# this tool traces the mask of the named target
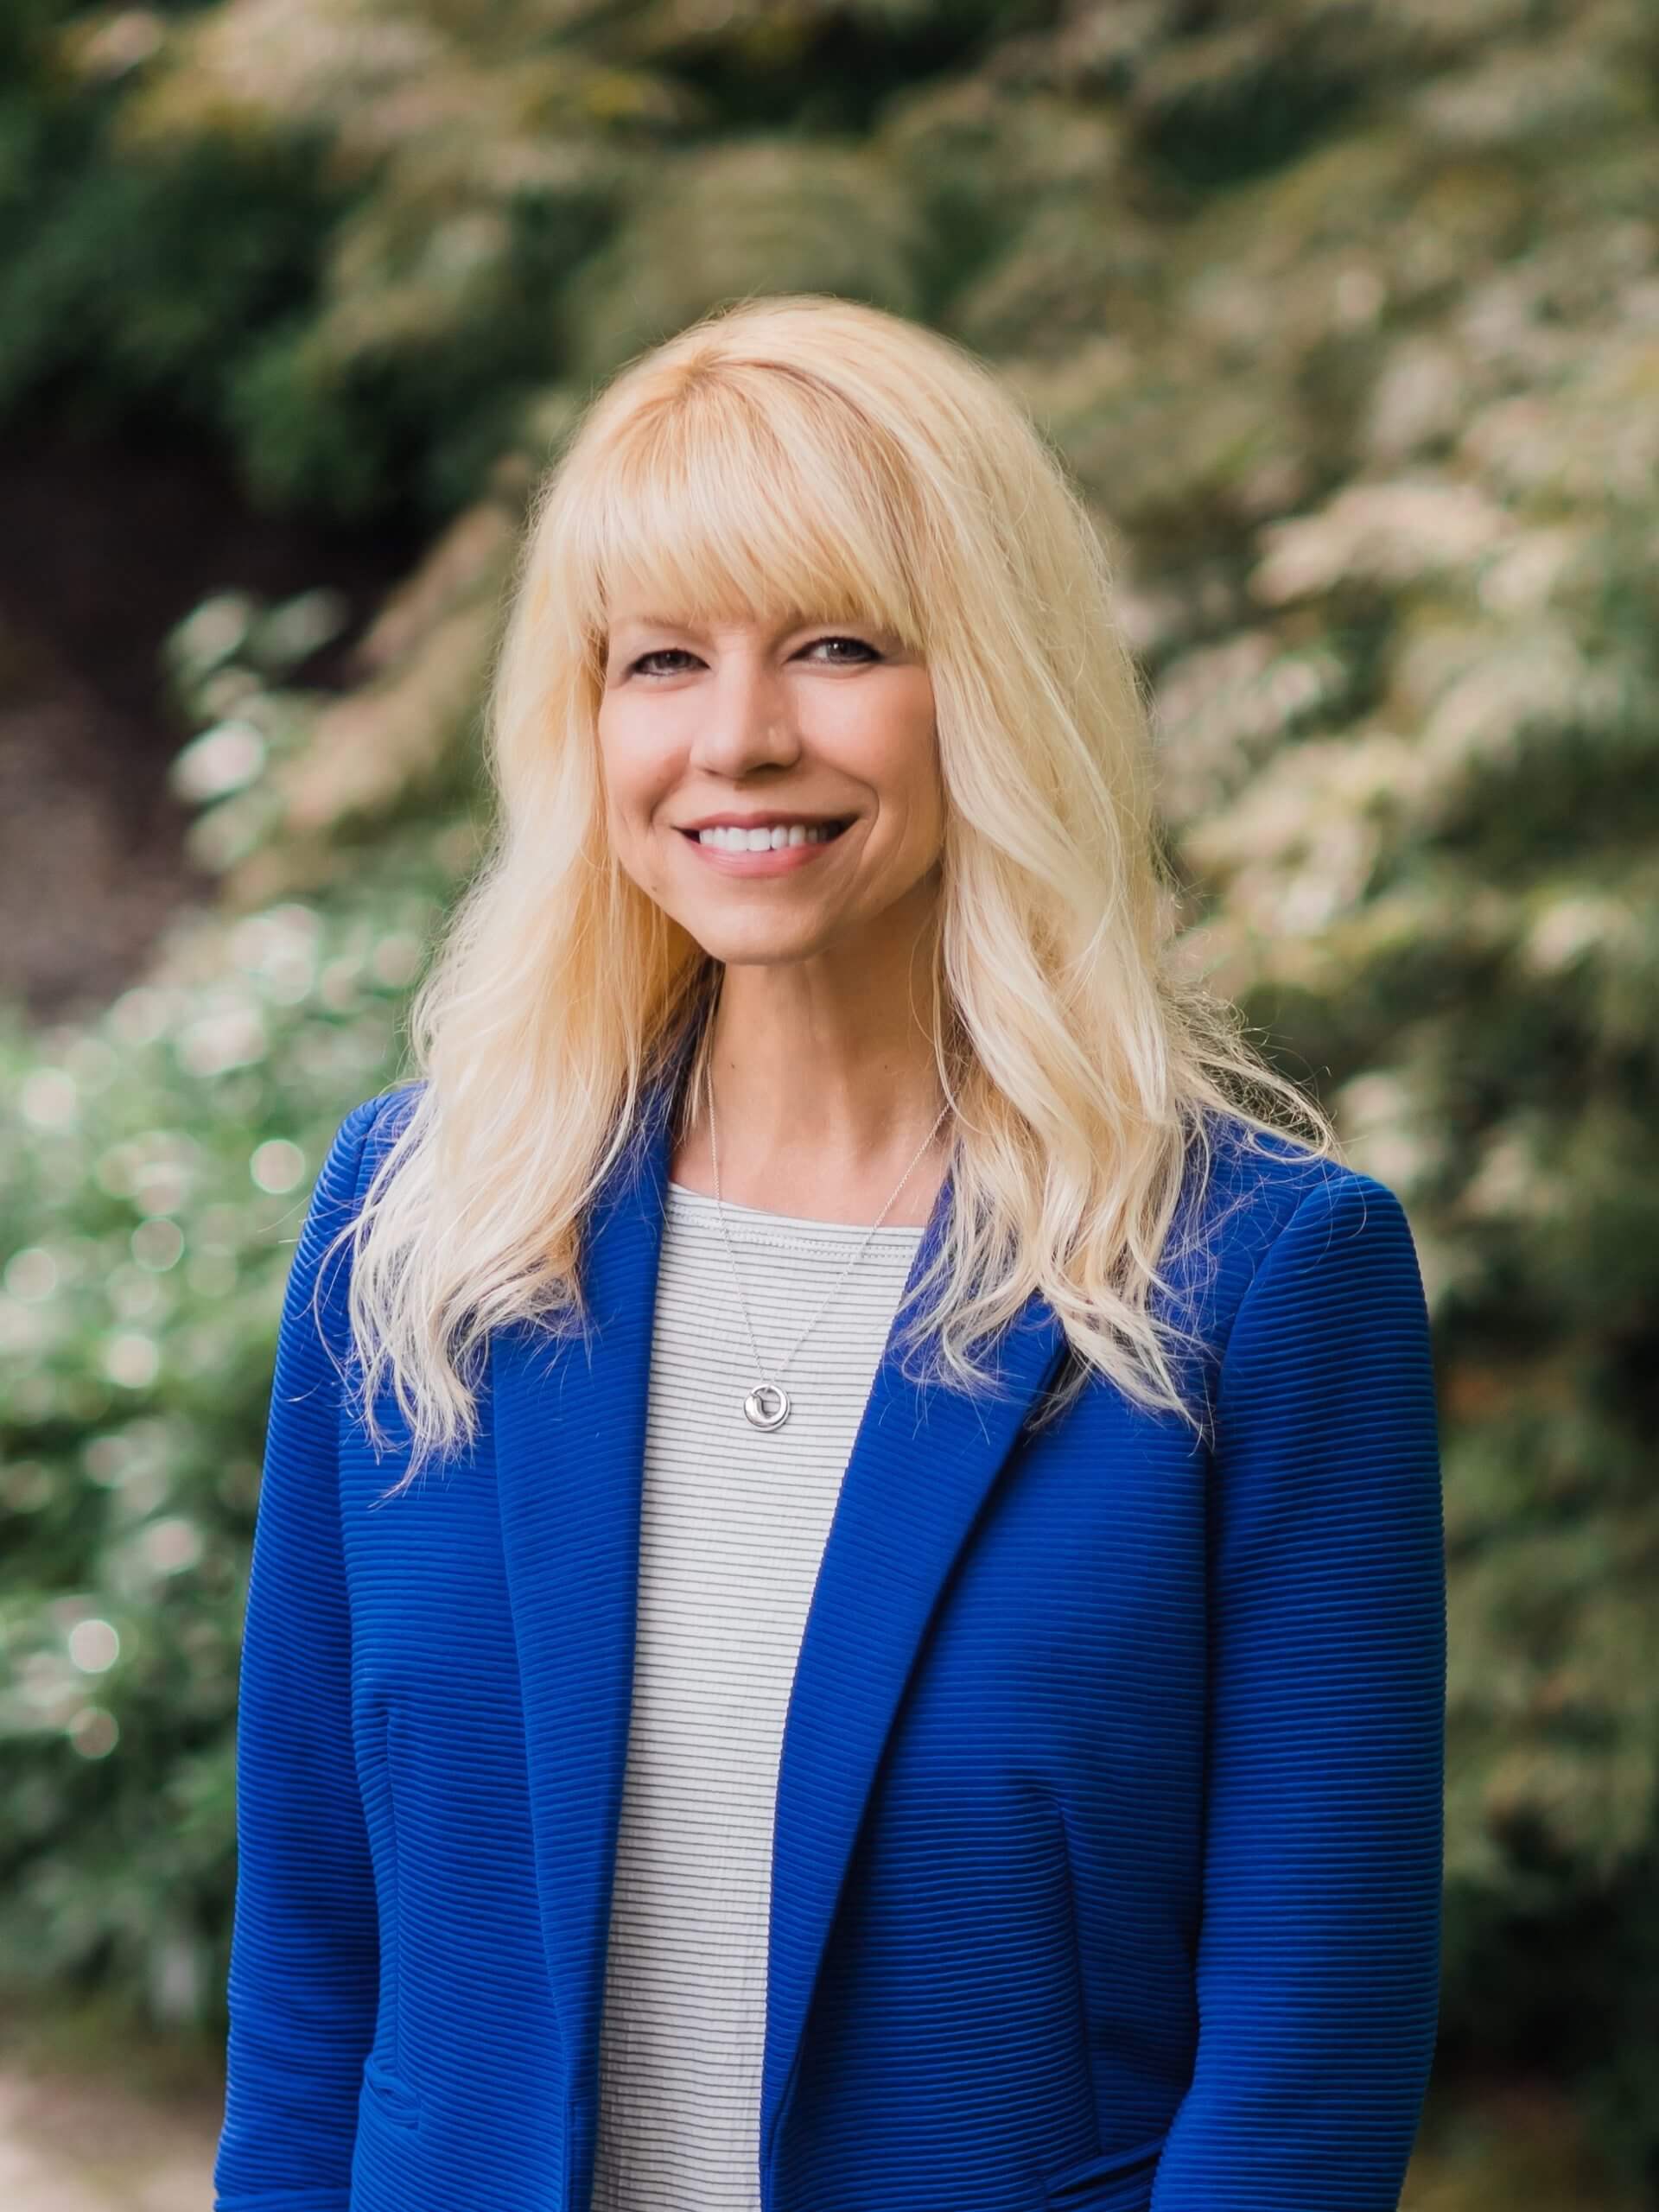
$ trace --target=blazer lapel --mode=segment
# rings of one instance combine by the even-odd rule
[[[594,1198],[584,1250],[593,1341],[556,1340],[522,1322],[495,1333],[489,1369],[505,1569],[520,1668],[534,1850],[547,1968],[565,2053],[571,2202],[585,2203],[591,2180],[606,1947],[631,1706],[651,1346],[671,1150],[673,1070],[651,1089],[635,1141]],[[998,1393],[970,1399],[938,1378],[920,1387],[902,1376],[891,1332],[849,1454],[805,1622],[784,1725],[775,1804],[760,2123],[761,2169],[769,2176],[799,2062],[806,2018],[845,1873],[886,1740],[938,1598],[985,1497],[1065,1348],[1062,1326],[1046,1300],[1035,1294],[998,1348]],[[907,1298],[943,1234],[952,1186],[947,1172],[905,1287]]]

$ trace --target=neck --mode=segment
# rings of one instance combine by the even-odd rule
[[[694,1095],[689,1096],[671,1173],[680,1183],[739,1204],[829,1220],[874,1221],[891,1199],[888,1224],[925,1222],[943,1175],[953,1133],[949,1114],[933,1128],[944,1105],[931,1032],[914,1018],[908,995],[797,988],[788,969],[727,968],[713,1021],[707,1060]]]

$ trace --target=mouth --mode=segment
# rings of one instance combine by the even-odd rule
[[[817,842],[833,842],[851,826],[856,817],[850,817],[814,826],[822,828],[823,835]],[[680,834],[689,841],[694,842],[701,842],[702,832],[697,829],[681,830]]]

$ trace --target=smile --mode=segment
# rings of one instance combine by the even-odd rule
[[[760,832],[720,827],[679,832],[700,861],[730,874],[767,875],[785,873],[811,863],[841,838],[851,822],[819,825],[779,824]]]

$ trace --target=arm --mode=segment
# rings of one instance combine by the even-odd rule
[[[1308,1193],[1278,1236],[1242,1300],[1221,1366],[1211,1532],[1211,1693],[1202,1923],[1197,1963],[1199,2038],[1193,2077],[1171,2129],[1154,2179],[1151,2212],[1395,2212],[1421,2115],[1438,2025],[1442,1866],[1446,1623],[1441,1491],[1429,1329],[1415,1250],[1399,1200],[1378,1181],[1339,1167]]]
[[[214,2212],[348,2212],[361,2068],[374,2034],[378,1966],[377,1908],[350,1726],[350,1637],[340,1541],[336,1421],[340,1387],[310,1308],[322,1249],[353,1213],[365,1140],[379,1100],[357,1106],[340,1126],[321,1171],[287,1281],[248,1587],[240,1674],[237,1768],[238,1872],[227,1997],[230,2014],[226,2112],[214,2171]],[[340,1352],[349,1251],[331,1258],[318,1306]]]

